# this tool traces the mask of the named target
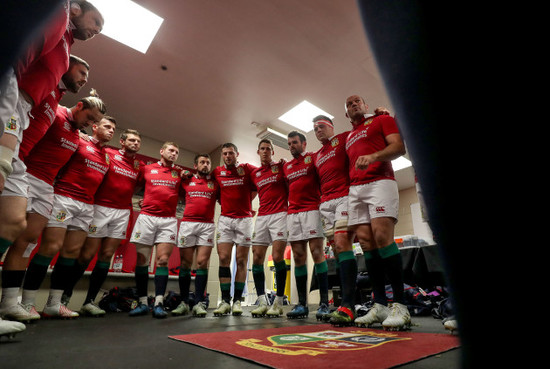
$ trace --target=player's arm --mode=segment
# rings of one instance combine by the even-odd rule
[[[358,158],[354,166],[358,169],[366,169],[368,165],[378,161],[390,161],[395,159],[405,154],[406,153],[405,146],[403,142],[399,133],[393,133],[385,137],[385,139],[387,146],[383,149],[374,153],[358,157]]]

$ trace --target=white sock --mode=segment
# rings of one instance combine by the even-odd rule
[[[155,306],[159,304],[162,304],[164,300],[164,296],[160,295],[156,296],[155,295],[155,300],[154,304]]]
[[[22,296],[22,304],[27,305],[35,305],[35,300],[38,290],[29,290],[23,289]]]
[[[17,305],[17,300],[19,291],[19,287],[13,287],[9,288],[6,288],[2,289],[2,295],[0,303],[0,308],[4,309],[13,306]]]
[[[61,305],[61,299],[63,294],[63,290],[50,290],[47,304],[49,306]]]
[[[148,304],[148,300],[147,296],[141,296],[143,297],[139,297],[139,302],[142,304],[146,305]]]

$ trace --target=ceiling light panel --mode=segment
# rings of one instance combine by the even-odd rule
[[[305,100],[278,118],[280,120],[299,129],[304,132],[310,132],[313,128],[313,118],[319,115],[324,115],[332,119],[335,117],[307,101]]]

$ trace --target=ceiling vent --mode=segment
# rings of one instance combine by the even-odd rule
[[[256,136],[260,139],[262,139],[266,138],[272,141],[273,144],[282,148],[287,149],[288,149],[288,141],[287,136],[279,132],[268,127],[259,132]]]

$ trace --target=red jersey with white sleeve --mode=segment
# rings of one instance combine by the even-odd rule
[[[220,187],[221,215],[234,218],[243,218],[252,216],[252,210],[251,203],[252,199],[251,192],[257,191],[251,179],[250,175],[256,167],[247,163],[243,164],[237,163],[234,167],[227,168],[225,164],[214,169],[213,174]]]
[[[323,202],[342,197],[347,196],[349,189],[349,176],[348,159],[345,148],[346,140],[349,132],[345,132],[334,136],[318,150],[315,156],[315,163],[320,180],[321,190],[321,202]]]
[[[122,150],[114,148],[106,147],[105,150],[109,158],[109,168],[105,176],[94,197],[95,204],[111,208],[120,209],[132,209],[132,198],[137,184],[140,179],[141,168],[145,163],[129,155]]]
[[[320,199],[320,186],[319,179],[313,159],[315,154],[311,152],[304,152],[297,158],[295,158],[284,165],[284,174],[288,184],[288,214],[310,211],[319,209]]]
[[[271,162],[270,164],[262,165],[252,171],[251,176],[253,182],[258,191],[259,203],[258,215],[260,216],[282,212],[287,212],[288,208],[288,191],[284,175],[284,162]]]
[[[383,179],[395,180],[391,161],[376,162],[369,165],[367,169],[361,170],[355,168],[355,164],[359,156],[371,154],[382,150],[387,146],[385,137],[391,134],[400,133],[395,119],[388,115],[378,115],[380,116],[369,117],[353,127],[347,138],[346,145],[346,150],[349,160],[349,173],[351,185],[359,185]]]
[[[32,175],[53,186],[54,181],[60,170],[64,166],[79,147],[80,135],[79,130],[73,127],[71,123],[72,119],[72,114],[70,109],[60,105],[57,109],[56,116],[51,126],[45,134],[32,149],[24,159],[25,164],[27,167],[27,173]]]
[[[143,181],[145,186],[143,203],[140,214],[144,214],[159,217],[175,217],[176,213],[177,204],[181,187],[181,176],[180,178],[181,169],[173,165],[169,166],[163,166],[160,161],[147,165],[143,167]]]
[[[23,138],[19,148],[19,156],[23,161],[25,158],[36,144],[46,133],[52,124],[56,117],[56,112],[60,101],[66,91],[60,84],[52,91],[46,97],[41,103],[33,108],[30,113],[30,121],[29,126],[23,133]]]
[[[205,177],[195,175],[182,181],[182,186],[185,191],[185,207],[182,219],[182,221],[209,223],[213,223],[214,221],[215,206],[219,195],[219,186],[213,177],[209,175]]]
[[[104,147],[93,137],[89,137],[88,139],[80,138],[78,149],[66,165],[62,168],[54,186],[54,193],[60,195],[72,198],[76,200],[89,204],[94,204],[94,196],[103,179],[109,168],[109,163],[110,159],[107,154]]]

